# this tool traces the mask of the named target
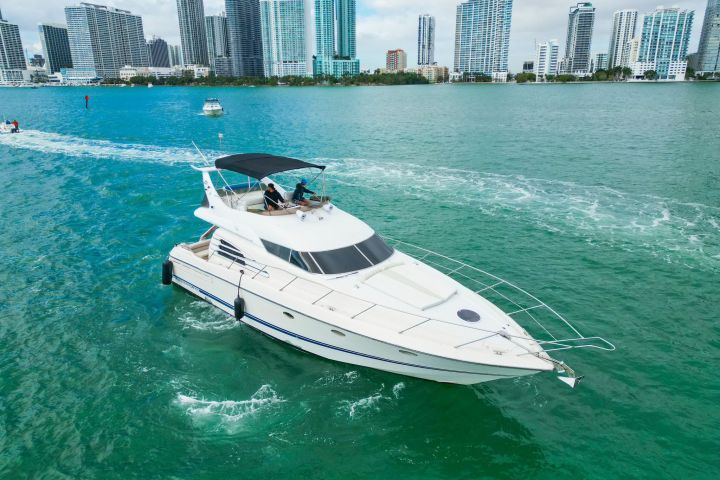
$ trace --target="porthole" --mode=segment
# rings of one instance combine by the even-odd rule
[[[339,336],[345,337],[346,336],[345,333],[342,332],[334,329],[331,329],[331,332]]]
[[[457,312],[457,316],[461,319],[467,322],[477,322],[481,319],[480,315],[476,312],[471,310],[466,309],[462,309]]]
[[[411,356],[417,356],[417,354],[413,352],[405,350],[399,350],[400,353]]]
[[[294,318],[294,316],[288,312],[283,312],[283,313],[287,318],[292,319]]]

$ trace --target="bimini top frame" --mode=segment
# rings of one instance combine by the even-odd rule
[[[305,168],[314,168],[324,171],[325,166],[313,164],[300,160],[286,157],[260,153],[247,153],[227,156],[216,159],[215,164],[216,168],[240,173],[259,180],[277,173]]]

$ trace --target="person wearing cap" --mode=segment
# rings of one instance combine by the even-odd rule
[[[266,210],[270,211],[277,210],[284,208],[284,200],[282,196],[275,188],[274,183],[268,183],[267,189],[264,193],[264,201]]]
[[[296,186],[292,198],[293,203],[297,205],[306,206],[310,205],[310,202],[304,198],[304,193],[312,194],[316,193],[306,188],[308,181],[303,177],[300,182]]]

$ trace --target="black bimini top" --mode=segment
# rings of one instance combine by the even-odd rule
[[[285,157],[259,153],[248,153],[227,156],[216,159],[215,164],[215,168],[227,170],[247,175],[253,178],[260,179],[276,173],[304,168],[316,168],[324,171],[325,166],[316,165],[301,160]]]

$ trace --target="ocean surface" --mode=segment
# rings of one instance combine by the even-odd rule
[[[595,84],[591,85],[487,85],[344,88],[88,88],[0,89],[0,116],[19,120],[24,133],[0,138],[0,479],[162,479],[301,478],[307,479],[652,478],[716,479],[720,474],[720,84]],[[194,240],[209,226],[192,216],[202,197],[200,177],[189,165],[201,162],[190,141],[209,154],[265,151],[328,164],[328,186],[338,205],[364,219],[380,233],[462,259],[523,286],[565,315],[583,334],[603,336],[618,346],[616,352],[573,351],[561,356],[586,379],[573,391],[550,374],[467,387],[434,383],[325,360],[270,339],[174,287],[160,285],[161,263],[175,243]],[[228,114],[223,119],[200,116],[204,97],[219,96]]]

